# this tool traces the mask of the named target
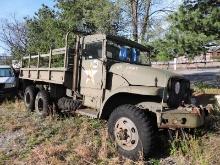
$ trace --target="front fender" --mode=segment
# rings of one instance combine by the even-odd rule
[[[163,98],[163,95],[166,95],[166,91],[164,87],[155,87],[139,86],[123,86],[125,87],[121,87],[114,90],[109,93],[107,93],[105,99],[102,104],[101,107],[99,115],[100,118],[103,112],[103,109],[105,109],[105,106],[108,101],[116,95],[122,93],[132,94],[146,96],[158,96],[162,98]]]

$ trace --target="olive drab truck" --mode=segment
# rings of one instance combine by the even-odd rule
[[[163,70],[150,67],[149,57],[150,48],[124,38],[102,34],[87,35],[83,36],[77,35],[74,38],[74,43],[71,47],[68,40],[69,32],[66,37],[66,47],[58,49],[52,49],[46,54],[28,55],[23,57],[20,72],[20,80],[22,81],[24,94],[24,100],[26,108],[31,111],[35,111],[39,116],[47,116],[51,107],[55,107],[62,112],[66,112],[77,113],[95,118],[103,119],[108,121],[108,128],[109,136],[116,142],[119,153],[126,157],[135,160],[139,159],[140,154],[146,158],[151,153],[155,143],[155,133],[157,129],[197,128],[204,124],[205,112],[203,109],[190,104],[191,93],[190,86],[190,82],[182,76]]]

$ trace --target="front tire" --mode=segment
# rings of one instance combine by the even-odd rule
[[[131,105],[121,105],[114,110],[111,115],[108,122],[108,128],[109,134],[112,139],[116,141],[117,147],[120,154],[124,156],[133,160],[139,160],[140,158],[144,159],[149,155],[152,150],[153,145],[155,128],[153,126],[154,124],[148,113],[143,110],[142,110],[135,106]]]
[[[47,91],[43,90],[39,91],[36,97],[35,102],[35,110],[38,115],[42,117],[45,117],[49,115],[49,95]]]

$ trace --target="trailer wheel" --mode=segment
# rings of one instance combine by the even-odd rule
[[[24,100],[25,106],[28,111],[33,111],[34,109],[34,105],[36,94],[36,88],[33,86],[30,86],[26,87],[24,94]]]
[[[39,91],[36,97],[35,102],[35,109],[37,114],[42,117],[45,117],[49,115],[49,95],[47,91],[43,90]]]
[[[108,131],[111,139],[112,139],[116,142],[119,153],[124,156],[133,160],[139,160],[140,158],[144,159],[148,156],[149,156],[151,150],[153,146],[155,131],[153,127],[153,122],[149,117],[149,115],[142,110],[132,105],[124,105],[117,107],[112,113],[109,119],[108,124]]]

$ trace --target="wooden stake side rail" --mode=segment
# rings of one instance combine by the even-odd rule
[[[65,48],[56,49],[52,50],[47,54],[40,54],[31,56],[31,55],[23,57],[22,60],[22,66],[20,70],[20,78],[29,80],[45,82],[59,84],[63,84],[65,80],[65,74],[68,70],[68,66],[72,66],[72,64],[69,65],[68,62],[69,58],[68,57],[69,55],[73,55],[71,52],[72,50],[65,47]],[[52,67],[51,63],[52,61],[52,56],[56,56],[57,55],[63,55],[63,66],[61,67]],[[46,58],[44,57],[49,57],[47,67],[40,67],[40,58]],[[36,67],[32,68],[31,65],[31,59],[34,59],[37,58],[37,63]],[[23,60],[28,60],[28,62],[27,67],[24,67],[23,64]]]
[[[65,54],[66,50],[66,47],[63,48],[55,49],[52,50],[52,55],[58,55]],[[46,54],[40,54],[40,57],[49,57],[50,55],[50,53]],[[38,58],[38,55],[33,55],[32,54],[31,59],[34,58]],[[25,56],[25,57],[22,58],[24,59],[29,59],[29,56]]]

